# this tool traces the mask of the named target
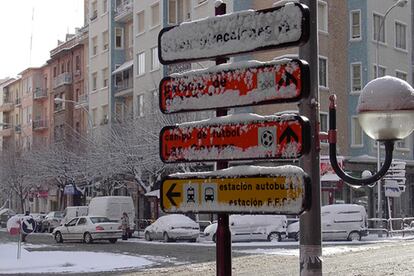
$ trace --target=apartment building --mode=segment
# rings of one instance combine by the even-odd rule
[[[364,170],[376,171],[377,161],[377,144],[363,132],[357,120],[355,111],[361,89],[371,80],[377,76],[391,75],[405,80],[412,84],[412,65],[411,61],[412,47],[412,1],[398,1],[405,6],[395,5],[397,1],[385,0],[369,0],[365,1],[347,0],[348,16],[348,71],[349,76],[347,85],[348,105],[349,113],[347,126],[350,130],[349,147],[350,158],[348,160],[348,166],[351,170],[360,172]],[[406,191],[398,198],[391,199],[390,204],[393,208],[395,216],[413,214],[414,183],[413,140],[413,134],[405,139],[396,142],[393,157],[406,162]],[[376,186],[375,189],[370,189],[366,194],[371,200],[375,200]],[[380,150],[380,158],[383,162],[385,156],[383,146]],[[370,213],[374,216],[374,210],[370,208]]]

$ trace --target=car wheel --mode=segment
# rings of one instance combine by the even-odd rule
[[[299,230],[295,235],[294,239],[296,240],[294,241],[299,241],[300,235]]]
[[[84,239],[83,239],[85,243],[89,244],[93,242],[93,241],[92,237],[90,233],[86,232],[84,235]]]
[[[215,233],[212,237],[212,241],[216,243],[216,235]]]
[[[62,235],[59,231],[55,233],[55,241],[58,243],[63,243],[63,239]]]
[[[110,241],[109,242],[113,244],[117,242],[117,239],[116,238],[112,238],[108,240]]]
[[[361,236],[359,232],[355,231],[354,231],[350,233],[348,237],[348,240],[351,241],[359,241],[361,240]]]
[[[151,241],[152,240],[149,232],[145,232],[145,240],[147,241]]]
[[[170,242],[171,240],[168,235],[167,232],[164,232],[163,236],[164,242]]]
[[[268,236],[268,241],[276,241],[280,242],[281,240],[282,239],[280,234],[276,232],[271,232]]]

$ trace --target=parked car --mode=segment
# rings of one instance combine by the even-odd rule
[[[72,219],[76,217],[83,216],[87,216],[88,214],[88,206],[70,206],[65,208],[62,221],[60,222],[63,224],[67,223],[68,222]]]
[[[111,222],[108,218],[104,217],[92,216],[83,216],[79,217],[75,217],[68,222],[63,225],[59,226],[54,229],[52,234],[54,238],[57,243],[61,243],[67,240],[76,240],[83,241],[86,243],[91,243],[95,240],[107,240],[112,243],[115,243],[122,236],[122,232],[121,227],[119,223]]]
[[[5,208],[0,210],[0,228],[6,228],[7,226],[7,222],[12,216],[16,215],[16,212],[11,209]]]
[[[35,232],[41,232],[42,228],[42,225],[44,218],[45,220],[46,214],[42,213],[30,213],[30,214],[33,218],[34,219],[36,224],[34,233]]]
[[[60,211],[52,211],[47,214],[45,218],[42,222],[41,231],[43,232],[47,232],[52,233],[54,228],[55,228],[60,225],[62,220],[64,216],[64,212]]]
[[[135,229],[135,221],[134,223],[135,215],[135,209],[132,197],[128,196],[105,196],[103,197],[95,197],[90,201],[89,206],[88,215],[93,216],[103,216],[109,218],[110,221],[116,222],[120,222],[122,217],[123,212],[126,212],[129,218],[129,222],[130,226],[128,233],[129,237],[131,237]]]
[[[361,240],[361,237],[368,235],[367,215],[364,206],[353,204],[334,204],[321,207],[321,215],[322,237],[325,240]],[[287,230],[288,234],[288,238],[294,238],[295,240],[299,240],[299,221],[289,225]]]
[[[166,215],[159,218],[152,224],[145,228],[144,233],[146,241],[157,240],[163,240],[166,242],[178,240],[188,240],[195,243],[199,235],[199,225],[194,221],[188,217],[184,215],[178,214],[172,214],[170,215]]]
[[[233,241],[261,240],[276,241],[280,241],[286,237],[287,217],[283,215],[231,215],[229,219],[230,223],[230,229]],[[204,235],[215,242],[216,238],[217,223],[207,226],[204,231]]]

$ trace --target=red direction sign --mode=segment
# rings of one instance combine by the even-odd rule
[[[289,114],[266,116],[261,116],[253,114],[236,114],[202,121],[164,127],[161,131],[160,136],[160,156],[163,162],[169,163],[180,162],[232,160],[269,159],[294,159],[298,158],[304,154],[308,153],[310,146],[310,125],[307,118],[294,114]]]
[[[306,6],[298,3],[288,3],[284,5],[268,9],[255,11],[251,10],[237,12],[190,22],[176,26],[164,28],[159,34],[158,40],[159,50],[159,59],[162,64],[168,64],[215,58],[255,51],[299,45],[306,42],[309,37],[309,11]]]
[[[197,110],[203,110],[228,107],[236,107],[252,105],[279,103],[296,101],[306,96],[309,85],[309,71],[308,64],[303,61],[295,59],[283,59],[267,62],[251,61],[220,65],[207,69],[192,71],[163,78],[160,83],[159,91],[160,101],[160,108],[163,113],[170,113]]]

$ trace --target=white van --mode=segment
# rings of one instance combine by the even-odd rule
[[[134,220],[135,218],[135,210],[133,201],[131,196],[105,196],[103,197],[96,197],[91,200],[89,204],[89,216],[103,216],[114,222],[120,222],[122,217],[123,212],[126,212],[129,218],[130,226],[130,231],[129,236],[131,236],[134,230],[135,226]]]
[[[283,215],[232,215],[229,217],[230,229],[232,237],[232,241],[262,240],[266,240],[271,241],[275,240],[280,241],[286,237],[287,217]],[[216,240],[217,222],[206,227],[203,234],[215,242]]]
[[[84,216],[88,215],[88,206],[68,206],[70,207],[66,207],[63,214],[63,218],[61,221],[62,226],[64,224],[73,218],[80,216]]]
[[[332,205],[321,206],[321,211],[322,237],[325,240],[361,240],[361,237],[368,235],[367,215],[364,206],[353,204],[334,204]],[[288,225],[288,237],[298,240],[299,238],[299,222]]]

